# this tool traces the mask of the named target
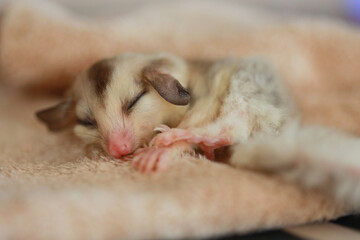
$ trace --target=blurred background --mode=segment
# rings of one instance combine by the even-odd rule
[[[230,2],[235,4],[244,5],[251,7],[261,8],[269,10],[279,16],[284,18],[304,16],[312,17],[315,16],[336,19],[340,19],[352,23],[360,24],[360,0],[220,0],[223,2]],[[171,0],[47,0],[50,1],[57,2],[71,9],[75,12],[88,16],[105,19],[114,17],[120,14],[125,14],[144,5],[150,5],[156,3],[167,3]],[[8,2],[12,2],[15,0],[0,0],[0,5],[4,5]],[[182,1],[178,1],[178,5],[182,3]]]

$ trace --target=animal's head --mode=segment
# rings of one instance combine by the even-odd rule
[[[97,62],[86,71],[79,76],[70,92],[69,98],[54,106],[36,113],[37,117],[48,126],[49,130],[56,131],[72,127],[76,135],[88,143],[99,143],[112,157],[120,157],[131,153],[138,147],[148,142],[154,134],[153,129],[160,124],[176,125],[181,120],[190,100],[190,94],[185,88],[187,84],[187,68],[184,60],[169,54],[163,53],[159,54],[124,54]]]

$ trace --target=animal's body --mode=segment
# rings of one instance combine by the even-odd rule
[[[214,158],[214,150],[226,146],[232,146],[231,164],[237,167],[246,167],[277,172],[285,179],[292,179],[307,186],[308,180],[324,175],[328,176],[315,182],[312,186],[326,189],[327,179],[332,178],[338,185],[332,192],[337,196],[342,194],[343,182],[351,178],[354,183],[358,182],[360,163],[349,161],[336,161],[324,150],[320,155],[310,151],[305,145],[311,142],[311,146],[327,143],[340,157],[346,149],[340,148],[328,136],[340,136],[344,142],[351,142],[351,148],[358,147],[354,154],[360,155],[360,141],[345,135],[315,127],[311,133],[298,125],[300,117],[286,88],[272,67],[262,60],[254,58],[242,59],[229,59],[214,61],[186,60],[164,52],[154,54],[124,54],[97,62],[78,78],[67,100],[52,108],[37,113],[38,117],[48,125],[51,130],[58,130],[73,125],[75,134],[87,142],[100,144],[106,152],[116,158],[134,154],[134,167],[144,172],[151,172],[166,168],[174,155],[199,149],[210,159]],[[351,194],[347,190],[347,198],[354,204],[360,199],[359,189]],[[280,150],[282,146],[292,143],[291,148]],[[154,131],[156,127],[161,132],[156,135]],[[350,190],[359,188],[355,183]],[[298,173],[293,179],[291,172]],[[347,169],[351,167],[355,167],[354,172]],[[351,159],[355,155],[344,155]],[[301,159],[305,156],[305,165]],[[322,163],[328,167],[322,168]]]

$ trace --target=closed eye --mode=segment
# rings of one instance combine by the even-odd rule
[[[145,89],[144,91],[143,91],[132,100],[128,106],[127,110],[131,110],[135,105],[141,98],[142,97],[145,95],[146,91]]]
[[[77,120],[78,124],[82,125],[86,127],[92,128],[96,128],[97,126],[97,124],[95,120],[85,119],[80,119],[78,118]]]

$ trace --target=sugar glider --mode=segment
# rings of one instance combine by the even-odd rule
[[[286,88],[271,65],[259,58],[233,59],[226,59],[214,61],[198,60],[186,60],[168,53],[151,53],[147,54],[125,53],[96,63],[78,77],[67,99],[53,107],[37,112],[37,117],[46,124],[50,130],[55,131],[69,127],[73,128],[75,134],[88,143],[100,144],[109,155],[118,158],[134,154],[133,163],[135,168],[143,172],[151,172],[164,169],[176,155],[198,149],[209,159],[214,159],[214,150],[226,146],[231,146],[232,152],[229,163],[236,167],[245,167],[273,172],[287,180],[291,180],[309,187],[316,187],[328,190],[337,197],[345,196],[346,201],[359,205],[360,195],[359,179],[360,163],[356,159],[360,154],[360,139],[318,127],[300,127],[300,116]],[[337,145],[337,139],[343,143]]]

